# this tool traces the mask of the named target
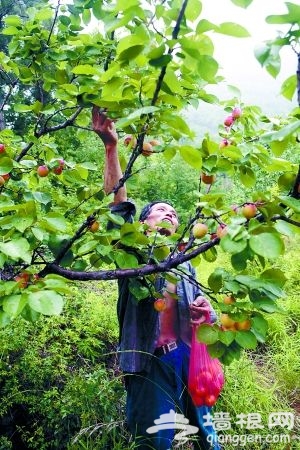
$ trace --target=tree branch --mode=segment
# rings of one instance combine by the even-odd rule
[[[55,126],[50,127],[46,127],[46,126],[42,127],[40,131],[35,132],[35,137],[39,138],[46,134],[57,131],[61,129],[63,129],[69,126],[72,126],[77,117],[83,109],[83,107],[79,106],[76,110],[71,117],[64,122]],[[20,153],[15,159],[18,162],[26,155],[29,150],[34,144],[34,142],[30,142],[24,147]]]
[[[47,46],[49,46],[50,41],[54,28],[57,18],[59,10],[60,4],[60,0],[58,0],[58,1],[57,5],[55,9],[55,13],[51,28],[49,34],[47,41]]]
[[[156,264],[147,264],[140,268],[128,269],[122,269],[106,270],[91,272],[85,272],[75,271],[63,268],[54,262],[47,265],[39,274],[41,278],[51,273],[61,275],[67,279],[83,281],[94,280],[109,280],[142,277],[156,273],[163,273],[168,272],[184,262],[188,261],[218,244],[220,240],[218,237],[208,242],[202,244],[194,250],[187,254],[179,254],[172,259],[168,259]]]

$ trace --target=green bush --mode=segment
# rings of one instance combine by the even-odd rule
[[[64,449],[73,445],[72,441],[78,432],[88,427],[97,428],[98,424],[116,424],[115,429],[120,427],[119,417],[123,415],[124,391],[121,377],[116,366],[117,325],[115,312],[116,292],[114,283],[89,284],[89,290],[76,289],[72,298],[67,301],[64,314],[56,317],[43,318],[32,324],[19,319],[0,332],[1,357],[0,364],[0,383],[1,389],[0,424],[2,431],[2,448]],[[98,435],[97,439],[102,442],[98,448],[113,448],[114,433]],[[86,435],[82,432],[74,448],[78,448],[79,443]]]

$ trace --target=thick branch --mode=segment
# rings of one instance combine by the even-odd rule
[[[275,221],[280,220],[284,221],[288,223],[298,227],[300,228],[300,222],[298,222],[287,217],[282,215],[275,215],[271,220],[275,222]]]
[[[208,250],[210,248],[218,244],[220,240],[218,237],[201,245],[189,253],[187,254],[179,254],[175,257],[171,259],[168,258],[160,263],[154,264],[147,264],[140,268],[128,269],[122,269],[106,270],[91,272],[84,272],[69,270],[61,267],[54,263],[48,264],[39,274],[39,276],[43,277],[51,273],[61,275],[67,279],[83,281],[94,280],[107,280],[142,277],[155,273],[163,273],[167,272],[183,263],[192,259]]]

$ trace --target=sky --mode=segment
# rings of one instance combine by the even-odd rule
[[[222,67],[221,72],[228,83],[239,86],[242,92],[242,97],[245,102],[256,103],[264,98],[266,108],[271,111],[275,104],[277,112],[286,112],[293,104],[279,95],[280,86],[286,78],[296,72],[297,62],[297,57],[291,48],[287,47],[281,51],[282,65],[280,73],[276,79],[272,78],[254,57],[254,47],[269,39],[275,39],[278,30],[284,31],[281,25],[271,25],[264,22],[267,15],[287,13],[287,9],[283,0],[254,0],[247,10],[236,6],[228,0],[203,0],[202,16],[216,24],[229,21],[238,23],[246,28],[252,37],[238,39],[221,35],[214,34],[213,39],[215,46],[215,57]],[[298,0],[293,0],[296,4]]]

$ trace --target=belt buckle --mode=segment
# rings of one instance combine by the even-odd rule
[[[168,350],[168,352],[175,350],[177,348],[177,344],[175,340],[174,342],[173,342],[166,344],[166,346]]]

